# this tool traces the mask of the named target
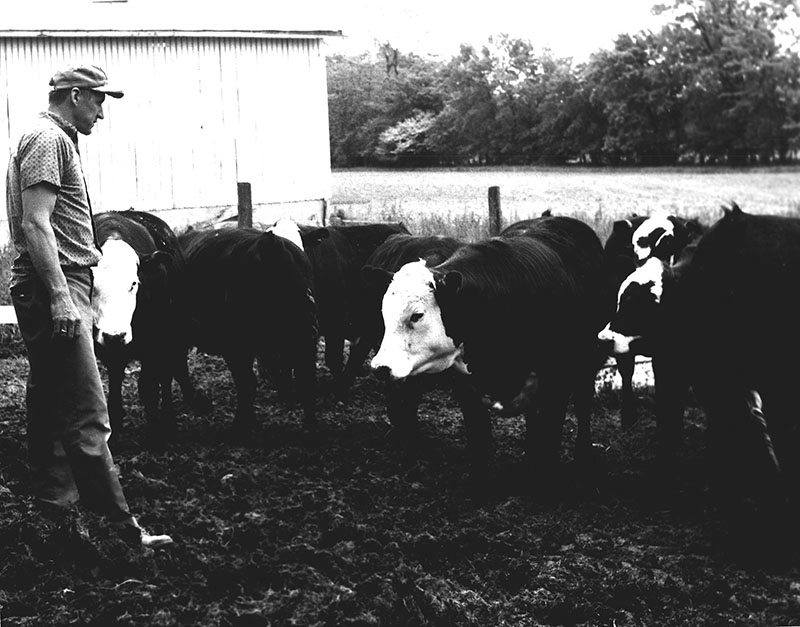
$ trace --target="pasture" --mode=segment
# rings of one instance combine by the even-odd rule
[[[571,412],[565,426],[559,476],[533,478],[557,485],[554,498],[542,499],[531,493],[522,462],[524,419],[494,416],[489,495],[471,491],[461,412],[449,393],[432,383],[420,408],[421,435],[413,448],[401,446],[387,420],[381,383],[368,371],[359,375],[347,406],[335,401],[331,376],[319,353],[319,428],[304,430],[300,408],[281,405],[271,384],[261,380],[255,401],[256,433],[245,445],[227,439],[236,401],[232,380],[222,359],[193,352],[189,361],[193,375],[215,404],[202,417],[179,408],[179,441],[163,453],[144,448],[145,425],[136,390],[137,364],[130,365],[123,390],[127,430],[114,455],[131,508],[148,530],[173,534],[177,544],[165,551],[143,552],[126,547],[92,515],[85,515],[92,542],[78,534],[71,518],[57,524],[36,513],[30,498],[25,452],[25,360],[14,333],[0,334],[0,586],[0,626],[180,627],[387,626],[529,627],[547,625],[628,627],[765,626],[800,624],[800,556],[786,548],[777,559],[764,559],[771,538],[751,522],[746,504],[734,525],[721,514],[707,491],[704,462],[705,420],[693,398],[687,410],[679,469],[668,490],[655,479],[654,389],[643,382],[638,388],[640,420],[628,430],[621,429],[619,399],[611,372],[600,378],[593,408],[594,465],[588,476],[571,463],[576,424]],[[484,234],[488,186],[500,185],[505,223],[550,211],[584,218],[604,236],[615,218],[662,208],[712,223],[724,201],[735,200],[745,211],[787,213],[800,211],[799,169],[629,171],[524,169],[405,172],[373,171],[335,172],[330,213],[358,221],[402,220],[416,233],[442,232],[476,239]]]
[[[780,168],[758,168],[737,170],[716,168],[620,169],[554,168],[489,168],[421,170],[339,170],[333,172],[333,193],[329,206],[329,216],[341,212],[348,220],[387,221],[403,220],[413,233],[424,234],[440,232],[474,239],[486,235],[488,210],[487,194],[489,186],[499,186],[504,224],[539,215],[548,208],[555,214],[575,216],[593,226],[604,242],[614,220],[636,213],[643,215],[663,209],[681,217],[696,217],[708,224],[720,217],[719,205],[734,200],[747,212],[784,214],[800,212],[800,166]]]

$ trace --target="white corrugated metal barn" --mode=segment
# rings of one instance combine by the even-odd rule
[[[111,82],[126,91],[124,99],[106,99],[105,119],[98,122],[90,136],[80,136],[81,156],[95,213],[133,208],[157,213],[175,228],[221,215],[230,216],[237,212],[237,182],[251,183],[254,219],[265,222],[287,215],[303,222],[319,221],[331,187],[324,38],[342,34],[296,10],[277,10],[267,4],[230,1],[208,6],[152,0],[66,0],[57,3],[34,0],[17,6],[0,21],[0,151],[4,164],[29,119],[47,108],[48,81],[57,68],[73,62],[90,61],[106,69]],[[0,243],[9,240],[3,192],[0,232]]]

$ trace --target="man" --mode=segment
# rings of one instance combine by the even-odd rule
[[[173,543],[168,535],[149,535],[138,524],[126,502],[107,443],[110,432],[109,418],[92,339],[91,269],[102,257],[94,236],[91,208],[78,151],[78,132],[88,136],[97,120],[102,118],[105,97],[122,98],[123,92],[110,87],[104,70],[87,64],[58,71],[50,81],[49,106],[28,132],[24,133],[10,159],[7,175],[7,207],[12,240],[17,254],[12,266],[10,291],[30,364],[26,393],[28,446],[37,503],[49,511],[65,511],[80,500],[82,506],[102,514],[126,541],[150,548]]]

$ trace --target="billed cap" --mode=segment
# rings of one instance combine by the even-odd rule
[[[73,66],[57,71],[50,80],[51,91],[55,91],[65,89],[70,89],[76,87],[89,89],[107,94],[109,96],[116,98],[121,98],[124,94],[122,90],[114,88],[109,84],[107,76],[104,70],[97,66],[93,65],[83,65],[79,66]]]

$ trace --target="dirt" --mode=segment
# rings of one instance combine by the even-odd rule
[[[347,407],[333,401],[330,374],[320,365],[320,426],[313,434],[303,430],[301,410],[283,408],[266,382],[260,386],[256,404],[259,428],[247,445],[228,442],[234,399],[230,376],[219,358],[193,354],[192,370],[216,404],[210,414],[199,416],[180,410],[180,440],[164,452],[147,451],[132,371],[124,388],[128,425],[113,453],[131,506],[147,529],[173,534],[176,544],[164,550],[133,550],[120,541],[95,516],[79,511],[51,519],[36,511],[28,494],[24,433],[24,388],[26,360],[11,349],[0,362],[4,384],[0,388],[0,620],[2,627],[78,625],[114,626],[453,625],[463,626],[604,625],[620,627],[644,625],[800,625],[800,561],[789,555],[766,559],[758,534],[744,534],[719,512],[706,489],[703,468],[704,415],[694,406],[689,408],[679,471],[665,488],[654,479],[653,389],[639,388],[642,418],[631,430],[620,430],[617,391],[603,385],[597,395],[594,424],[596,462],[588,472],[570,461],[575,422],[567,417],[562,466],[549,477],[526,477],[522,461],[523,419],[498,417],[494,423],[495,446],[488,495],[472,490],[460,414],[446,390],[431,390],[420,408],[422,430],[415,448],[401,446],[387,421],[380,387],[370,374],[360,377]],[[552,496],[544,500],[531,486],[553,485]]]

